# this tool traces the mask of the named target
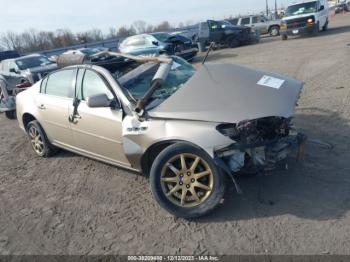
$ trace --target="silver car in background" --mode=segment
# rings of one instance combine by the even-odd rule
[[[274,168],[279,161],[284,161],[294,148],[301,154],[305,140],[304,136],[296,132],[291,123],[302,86],[301,82],[284,76],[258,71],[232,64],[204,64],[198,70],[181,58],[164,56],[156,57],[136,57],[110,53],[111,55],[124,56],[137,62],[121,74],[115,75],[101,67],[89,65],[71,66],[52,73],[17,97],[17,115],[20,127],[27,133],[34,151],[41,157],[48,157],[54,154],[57,148],[62,148],[82,155],[144,174],[149,175],[152,193],[159,204],[169,212],[179,217],[190,218],[202,216],[212,211],[220,202],[224,195],[227,177],[239,188],[235,177],[239,172],[252,173]]]

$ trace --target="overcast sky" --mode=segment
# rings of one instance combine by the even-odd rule
[[[99,28],[106,32],[109,27],[119,27],[123,25],[128,25],[137,20],[142,20],[150,24],[155,24],[167,20],[173,25],[177,26],[181,22],[193,21],[196,22],[208,18],[218,19],[228,17],[231,15],[243,14],[261,11],[265,9],[265,0],[153,0],[0,0],[1,11],[0,18],[0,32],[12,31],[19,32],[29,28],[34,28],[38,30],[54,30],[60,28],[68,28],[75,32],[92,29],[93,28]],[[290,0],[278,0],[279,5],[286,4]],[[274,3],[274,0],[269,0],[271,7]]]

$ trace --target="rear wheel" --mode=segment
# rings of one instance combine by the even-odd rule
[[[272,26],[271,28],[270,26],[269,32],[271,36],[278,36],[279,34],[280,29],[279,26]]]
[[[27,127],[27,132],[33,149],[38,156],[46,158],[51,156],[57,152],[57,150],[49,141],[43,129],[39,123],[39,122],[35,120],[31,122],[30,122]]]
[[[224,182],[224,178],[220,171],[213,162],[211,158],[207,153],[200,149],[185,143],[178,143],[168,147],[159,154],[152,166],[150,176],[151,189],[153,194],[159,205],[175,216],[186,218],[193,218],[205,215],[212,211],[220,202],[224,194],[225,189]]]

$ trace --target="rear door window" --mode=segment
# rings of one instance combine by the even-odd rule
[[[255,17],[252,17],[252,24],[256,24],[256,23],[260,22],[257,16],[253,16]]]
[[[246,17],[248,18],[242,18],[242,20],[241,24],[244,25],[250,24],[250,17]]]
[[[74,93],[73,83],[76,74],[76,70],[72,69],[68,69],[64,70],[58,71],[49,75],[48,78],[43,80],[41,89],[45,94],[50,95],[61,97],[72,98]],[[42,86],[45,85],[46,83],[46,86]]]

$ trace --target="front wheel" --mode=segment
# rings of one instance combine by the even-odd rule
[[[227,39],[227,43],[230,48],[235,48],[240,46],[240,44],[239,40],[238,40],[234,37],[230,37]]]
[[[328,26],[329,22],[327,21],[325,25],[323,26],[322,31],[327,31],[328,30]]]
[[[206,215],[214,209],[220,202],[224,195],[225,189],[224,178],[220,171],[214,163],[212,159],[207,153],[200,149],[191,145],[184,143],[178,143],[168,147],[160,153],[153,163],[150,174],[150,179],[151,189],[154,196],[159,205],[175,216],[185,218],[194,218]]]

